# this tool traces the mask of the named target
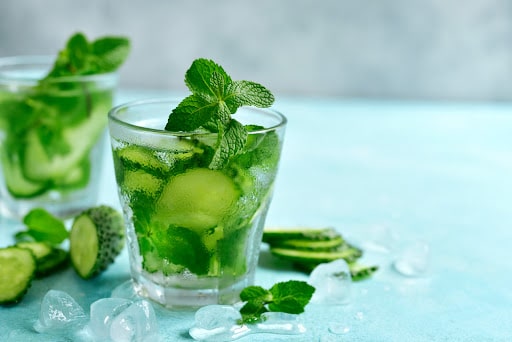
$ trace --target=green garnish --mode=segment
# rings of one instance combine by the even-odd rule
[[[57,218],[42,208],[35,208],[25,215],[23,222],[27,227],[27,230],[19,232],[15,235],[16,241],[24,241],[28,240],[48,242],[55,245],[62,243],[68,236],[68,232],[62,220]]]
[[[99,38],[96,40],[89,42],[85,35],[81,33],[77,33],[70,37],[66,44],[65,48],[60,51],[52,69],[42,81],[63,76],[84,75],[99,74],[112,72],[119,68],[125,61],[130,51],[130,44],[128,39],[123,37],[112,37],[108,36]]]
[[[192,131],[201,129],[210,132],[218,134],[215,151],[210,162],[209,167],[213,169],[221,168],[229,159],[241,151],[247,140],[247,129],[239,122],[231,117],[241,106],[253,106],[262,108],[269,107],[274,103],[274,97],[268,89],[258,83],[247,81],[233,81],[221,66],[208,59],[195,59],[185,75],[185,82],[192,94],[185,98],[170,114],[165,129],[171,131]]]
[[[239,324],[250,323],[254,323],[261,320],[261,315],[265,312],[281,312],[293,314],[299,314],[304,312],[305,307],[309,302],[315,290],[314,287],[302,281],[290,280],[291,281],[277,283],[267,290],[259,286],[251,286],[247,287],[239,294],[242,301],[247,302],[240,310],[242,318]]]

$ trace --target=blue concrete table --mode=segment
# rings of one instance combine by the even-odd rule
[[[342,306],[309,305],[304,314],[307,334],[299,336],[271,335],[250,335],[240,341],[512,341],[512,113],[512,105],[496,103],[446,103],[284,98],[277,101],[275,107],[289,118],[281,166],[267,225],[278,226],[334,226],[351,242],[358,244],[366,251],[362,262],[379,265],[380,269],[371,279],[353,284],[351,302]],[[0,341],[55,341],[55,337],[40,335],[33,331],[32,325],[37,318],[41,299],[50,288],[68,292],[88,311],[92,301],[109,296],[113,288],[130,278],[125,250],[112,266],[98,278],[88,281],[81,280],[70,269],[34,283],[21,304],[8,308],[0,308]],[[420,277],[406,277],[397,272],[391,267],[401,250],[417,241],[424,241],[430,248],[429,270]],[[306,280],[306,276],[263,250],[256,278],[256,284],[267,287],[278,281],[293,279]],[[162,312],[157,309],[160,333],[164,341],[191,341],[187,331],[193,324],[193,312]],[[106,154],[100,202],[119,208],[110,155]],[[163,92],[123,91],[118,101],[167,96]],[[0,242],[2,246],[12,243],[12,232],[18,228],[10,226],[4,221],[0,226]],[[343,327],[343,333],[336,335],[328,330],[334,326]]]

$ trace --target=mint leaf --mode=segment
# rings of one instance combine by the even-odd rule
[[[35,241],[46,241],[55,244],[60,244],[68,237],[68,233],[62,220],[57,218],[42,208],[35,208],[24,216],[23,223],[27,226],[28,230],[19,234],[19,237],[31,236]]]
[[[129,54],[130,48],[130,44],[128,38],[118,37],[103,37],[98,39],[91,44],[91,52],[93,56],[90,57],[97,70],[98,73],[112,72],[118,69],[124,62]]]
[[[172,111],[171,115],[173,119],[169,119],[165,129],[171,131],[192,131],[200,127],[210,120],[215,109],[211,109],[216,105],[210,102],[205,98],[195,94],[193,94],[182,100],[178,106]]]
[[[233,119],[231,119],[223,134],[219,134],[221,139],[215,152],[212,160],[209,167],[213,169],[219,169],[223,167],[230,157],[235,155],[239,153],[243,148],[246,142],[248,133],[242,124],[237,121]]]
[[[242,106],[270,107],[275,100],[270,91],[258,83],[247,81],[233,81],[221,66],[210,60],[201,58],[195,60],[185,74],[185,83],[192,93],[181,102],[170,114],[165,129],[171,131],[185,131],[204,130],[218,134],[217,144],[214,146],[215,152],[208,167],[215,169],[222,168],[230,158],[238,154],[243,148],[247,139],[247,131],[245,127],[230,117]]]
[[[240,310],[242,318],[239,324],[248,323],[254,323],[260,321],[262,313],[270,311],[277,312],[283,312],[293,314],[299,314],[303,312],[305,307],[309,302],[315,290],[314,287],[302,281],[289,280],[291,281],[277,283],[268,290],[258,286],[250,286],[244,289],[240,294],[241,300],[246,302]]]
[[[262,287],[258,286],[249,286],[242,290],[240,294],[240,299],[243,301],[250,301],[260,299],[267,301],[272,299],[272,294],[267,290]]]
[[[310,300],[315,290],[313,286],[301,281],[295,281],[284,282],[275,284],[270,290],[273,297],[273,302],[269,304],[269,309],[272,311],[276,311],[294,314],[298,314],[304,312],[304,308]]]

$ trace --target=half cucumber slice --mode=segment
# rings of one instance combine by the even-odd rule
[[[124,223],[121,214],[113,208],[106,206],[100,206],[86,210],[76,217],[72,225],[69,239],[70,241],[70,256],[72,265],[81,278],[88,279],[98,275],[114,262],[115,257],[120,253],[124,246]]]
[[[0,249],[0,305],[11,304],[15,304],[21,300],[29,288],[35,275],[36,269],[36,260],[33,254],[30,250],[18,247],[8,247]]]

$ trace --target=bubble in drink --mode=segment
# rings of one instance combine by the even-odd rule
[[[92,303],[90,307],[90,316],[89,329],[98,339],[107,340],[110,335],[110,328],[113,320],[123,311],[129,307],[133,303],[130,300],[121,298],[103,298]]]
[[[128,341],[147,342],[151,341],[151,342],[159,340],[158,335],[158,330],[156,316],[152,306],[147,300],[139,300],[134,302],[127,308],[119,313],[112,321],[110,325],[110,339],[115,342]]]
[[[428,271],[430,258],[430,247],[428,243],[422,240],[418,240],[410,244],[403,249],[394,262],[394,268],[401,274],[406,276],[415,277],[424,275]]]
[[[331,262],[318,265],[311,273],[308,282],[311,285],[316,289],[311,300],[312,303],[320,304],[333,305],[345,304],[349,302],[352,282],[349,267],[345,260],[339,259]]]
[[[58,334],[62,334],[68,331],[70,332],[78,330],[85,325],[87,321],[87,317],[83,309],[70,295],[63,291],[55,290],[49,290],[43,298],[38,321],[34,325],[34,329],[41,333]]]

